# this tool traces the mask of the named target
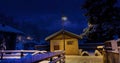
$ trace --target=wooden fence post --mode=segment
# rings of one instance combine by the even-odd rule
[[[24,55],[22,51],[21,52],[21,57],[20,55],[21,59]]]
[[[3,58],[3,52],[1,52],[1,56],[0,60],[4,59]]]
[[[62,57],[60,56],[62,55],[58,55],[58,58]],[[61,63],[61,59],[59,62]]]
[[[51,57],[50,60],[50,62],[54,59]]]

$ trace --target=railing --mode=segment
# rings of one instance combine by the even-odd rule
[[[104,50],[104,63],[120,63],[119,54],[120,53],[112,52],[105,52]]]
[[[8,57],[8,55],[15,56],[19,56],[21,58],[26,55],[23,53],[32,53],[32,55],[39,53],[42,53],[42,51],[34,50],[0,50],[1,55],[0,53],[1,57],[0,60],[1,58],[1,60],[5,58],[3,57],[7,55]],[[14,54],[11,53],[13,53],[21,53],[16,55]],[[8,53],[9,53],[11,54],[7,54]]]
[[[61,63],[65,63],[65,53],[62,51],[58,51],[60,52],[51,52],[44,54],[42,54],[34,55],[32,59],[32,63],[36,63],[42,61],[49,59],[50,59],[50,62],[48,63],[55,63],[59,61]]]
[[[119,60],[120,56],[119,57],[120,54],[118,45],[116,49],[115,49],[111,47],[105,47],[104,56],[104,63],[120,63],[120,58]]]
[[[31,50],[3,50],[5,51],[1,50],[0,49],[1,56],[1,60],[0,58],[1,62],[6,63],[35,63],[40,62],[46,60],[47,60],[49,59],[49,63],[55,63],[59,61],[61,63],[65,63],[65,55],[64,51],[53,52],[49,52],[43,53],[45,51]],[[4,59],[4,55],[6,55],[3,53],[20,53],[19,56],[20,54],[20,58],[18,59],[14,58],[16,59]],[[30,53],[32,53],[30,56],[28,55],[23,54],[27,52]],[[43,54],[38,54],[41,53]],[[2,60],[3,59],[5,60]]]

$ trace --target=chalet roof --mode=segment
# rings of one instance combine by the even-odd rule
[[[24,34],[24,33],[10,26],[4,25],[5,24],[0,24],[0,31],[5,32],[9,32],[19,34]]]
[[[72,36],[78,39],[80,39],[82,38],[78,35],[68,31],[64,30],[61,30],[45,38],[46,42],[47,41],[60,34],[64,32],[64,34],[66,34],[70,36]]]

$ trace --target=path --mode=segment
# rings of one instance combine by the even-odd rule
[[[73,55],[66,55],[66,60],[65,58],[66,62],[67,63],[103,63],[103,56],[79,56],[75,55],[77,56]],[[41,63],[49,63],[49,61],[41,61],[43,62],[38,62]],[[58,61],[57,63],[59,63]]]
[[[66,56],[66,63],[103,63],[103,57],[101,56]]]

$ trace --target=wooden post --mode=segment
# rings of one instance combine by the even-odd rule
[[[64,60],[63,58],[64,63],[65,63],[65,60],[66,58],[64,53]]]
[[[63,55],[64,57],[62,60],[63,63],[65,63],[65,53],[66,52],[62,53],[62,57]]]
[[[50,62],[54,59],[51,57],[50,60]]]
[[[24,55],[22,51],[21,50],[21,59]]]
[[[4,59],[3,58],[3,52],[1,52],[1,56],[0,60]]]
[[[108,52],[109,48],[108,50],[106,47],[105,45],[105,49],[104,58],[105,59],[104,63],[109,63],[108,56]]]
[[[60,56],[62,55],[58,55],[58,58],[62,57]],[[58,62],[61,63],[61,60]]]

